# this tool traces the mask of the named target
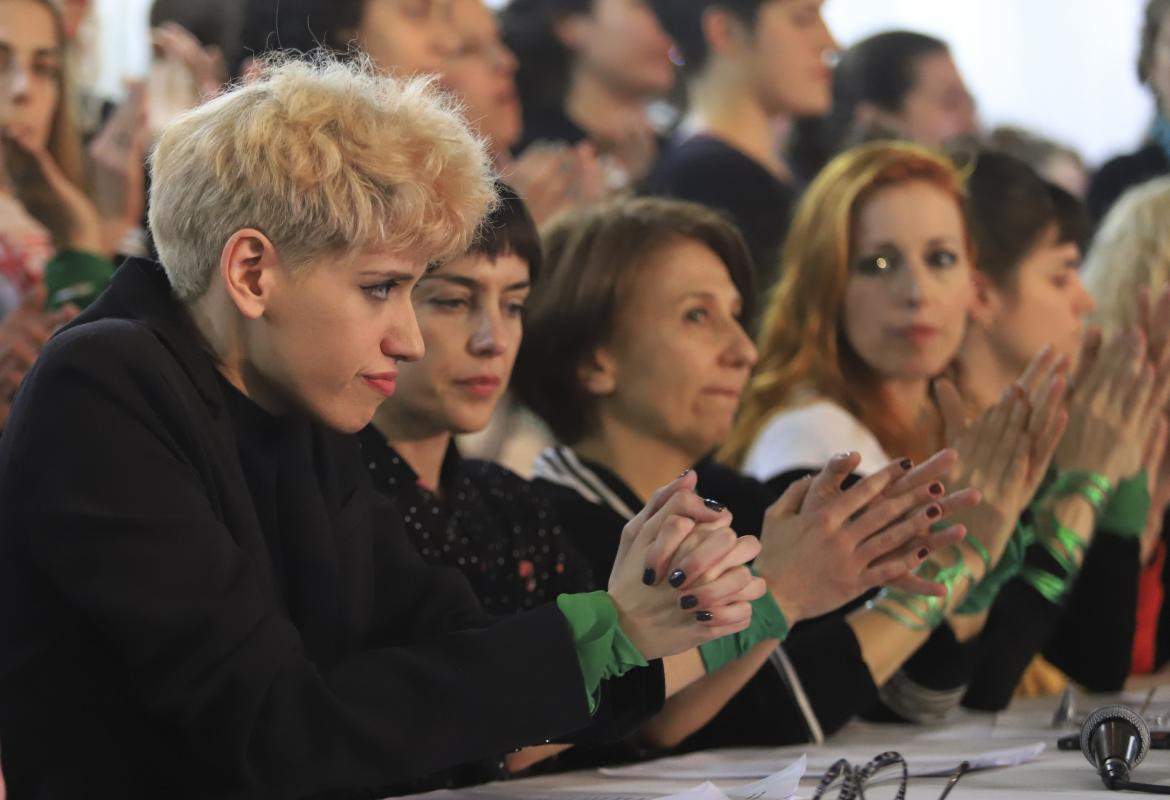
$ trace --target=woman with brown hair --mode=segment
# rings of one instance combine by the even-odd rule
[[[527,303],[525,338],[514,379],[519,396],[547,421],[561,443],[538,459],[535,482],[552,496],[561,521],[583,555],[596,567],[612,558],[621,526],[661,474],[695,466],[701,491],[729,509],[742,529],[762,531],[763,552],[756,565],[762,576],[770,559],[788,551],[799,540],[774,534],[780,510],[789,504],[808,512],[827,499],[838,501],[894,471],[924,489],[922,519],[931,525],[955,507],[944,491],[967,488],[970,477],[955,469],[944,485],[933,477],[953,469],[955,453],[919,457],[920,468],[904,457],[869,465],[872,476],[846,491],[840,485],[859,465],[859,455],[843,447],[814,482],[798,481],[774,506],[767,486],[704,459],[727,435],[757,354],[742,326],[753,308],[750,259],[741,237],[718,214],[694,204],[657,198],[608,204],[557,224],[546,235],[544,275]],[[1024,402],[1012,395],[978,424],[986,449],[970,457],[1004,483],[984,484],[985,502],[955,516],[966,525],[968,543],[955,548],[936,532],[918,540],[903,565],[926,571],[898,584],[909,594],[877,601],[874,607],[797,626],[782,647],[765,648],[680,694],[678,713],[659,719],[654,741],[663,745],[703,746],[819,740],[877,701],[878,691],[988,569],[980,553],[997,560],[1011,531],[997,521],[1014,517],[1033,451],[1059,425],[1058,399],[1049,386],[1026,433]],[[835,536],[819,538],[816,552],[805,556],[808,584],[869,576],[870,559]],[[791,610],[794,618],[806,619],[833,611],[842,603]],[[907,605],[920,621],[913,629],[898,622]],[[815,578],[824,557],[833,565],[826,577]],[[974,493],[959,491],[965,506],[974,501]],[[1033,375],[1025,383],[1034,388],[1046,382]],[[871,587],[888,581],[862,579]]]

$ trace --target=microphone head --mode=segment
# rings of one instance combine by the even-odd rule
[[[1130,768],[1136,767],[1144,759],[1150,748],[1150,735],[1148,727],[1143,718],[1129,707],[1118,704],[1111,704],[1096,709],[1087,717],[1081,728],[1080,743],[1082,752],[1090,763],[1096,768],[1100,767],[1101,757],[1108,756],[1121,755],[1121,753],[1097,753],[1094,744],[1095,735],[1102,726],[1111,724],[1132,727],[1134,732],[1136,752],[1129,748],[1128,759]]]

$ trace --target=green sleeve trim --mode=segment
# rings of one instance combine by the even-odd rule
[[[788,636],[789,628],[787,620],[770,592],[766,592],[762,597],[752,602],[752,618],[748,628],[738,633],[707,642],[699,646],[698,650],[703,661],[706,672],[710,673],[741,657],[758,643],[768,639],[777,639],[782,641]]]
[[[581,669],[590,713],[595,713],[600,700],[601,681],[619,677],[636,667],[647,666],[647,661],[619,627],[616,607],[606,591],[580,594],[561,594],[555,602],[569,624]]]
[[[89,252],[74,250],[61,250],[45,266],[45,283],[47,291],[46,309],[52,310],[71,303],[82,309],[93,302],[104,290],[112,278],[115,270],[113,263],[109,260]]]
[[[1024,563],[1025,552],[1035,538],[1034,530],[1020,523],[1017,527],[999,561],[968,594],[955,610],[956,614],[963,615],[978,614],[990,608],[1002,587],[1019,573]]]
[[[1103,532],[1129,539],[1140,539],[1144,531],[1151,502],[1146,472],[1143,470],[1133,477],[1121,480],[1107,502],[1097,526]]]

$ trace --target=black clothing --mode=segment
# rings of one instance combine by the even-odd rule
[[[525,479],[492,462],[463,459],[453,441],[449,447],[441,470],[441,496],[420,484],[417,475],[376,429],[370,426],[359,434],[362,453],[375,487],[397,505],[408,537],[425,560],[457,568],[468,578],[486,611],[499,615],[512,614],[554,601],[561,593],[591,592],[609,576],[609,568],[597,582],[584,558],[579,555],[552,512],[550,502]]]
[[[333,790],[376,797],[448,767],[588,727],[582,737],[617,736],[662,705],[661,661],[605,686],[598,714],[590,718],[572,633],[555,605],[501,620],[486,615],[458,571],[424,564],[405,537],[396,510],[371,488],[354,439],[298,418],[271,418],[222,380],[157,264],[134,260],[122,266],[104,296],[48,344],[24,382],[0,445],[0,737],[11,797],[303,797]]]
[[[696,202],[726,214],[737,226],[745,238],[754,263],[756,288],[761,294],[771,287],[779,277],[781,250],[799,192],[797,188],[780,180],[755,160],[717,138],[697,134],[667,151],[653,168],[643,184],[643,194],[671,197]]]
[[[860,646],[841,613],[797,624],[781,647],[715,718],[685,741],[680,750],[741,745],[777,745],[822,740],[845,725],[856,713],[877,703],[877,689],[861,656]],[[620,478],[602,466],[582,459],[562,446],[547,451],[538,459],[535,484],[548,494],[569,535],[593,565],[595,573],[615,557],[622,528],[642,502]],[[758,482],[709,460],[696,465],[699,493],[723,502],[735,517],[734,527],[742,533],[759,533],[765,510],[777,495]]]
[[[575,145],[588,139],[588,134],[569,118],[562,107],[537,107],[529,110],[526,106],[521,137],[513,149],[513,154],[519,155],[530,146],[539,142]]]
[[[1088,189],[1087,204],[1092,218],[1099,222],[1125,191],[1154,178],[1170,173],[1170,164],[1163,148],[1158,143],[1150,143],[1134,153],[1117,157],[1107,162],[1093,175]]]

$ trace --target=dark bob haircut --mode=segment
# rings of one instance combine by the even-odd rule
[[[576,14],[589,15],[593,9],[593,0],[512,0],[499,13],[502,38],[517,58],[518,66],[515,79],[522,110],[526,117],[534,118],[550,109],[560,109],[563,105],[569,84],[572,65],[572,55],[556,34],[555,27],[560,20]]]
[[[755,298],[751,257],[739,231],[721,215],[695,203],[657,198],[615,200],[558,220],[544,235],[544,273],[529,298],[525,311],[525,332],[511,383],[521,401],[547,422],[558,440],[572,446],[595,430],[597,423],[596,399],[584,389],[579,380],[579,367],[593,351],[611,341],[623,296],[630,280],[652,255],[680,241],[695,241],[707,246],[722,260],[742,298],[741,321],[753,319]]]
[[[484,221],[476,238],[466,255],[473,256],[483,256],[493,261],[502,256],[513,255],[527,263],[531,282],[535,283],[540,272],[543,261],[541,242],[537,227],[525,203],[507,184],[497,181],[496,187],[500,202]]]
[[[968,217],[977,255],[977,268],[999,286],[1005,287],[1011,284],[1020,265],[1049,229],[1055,226],[1058,243],[1074,243],[1084,250],[1092,234],[1090,219],[1083,204],[1066,191],[1044,180],[1026,162],[1002,153],[984,152],[978,154],[968,180]]]

